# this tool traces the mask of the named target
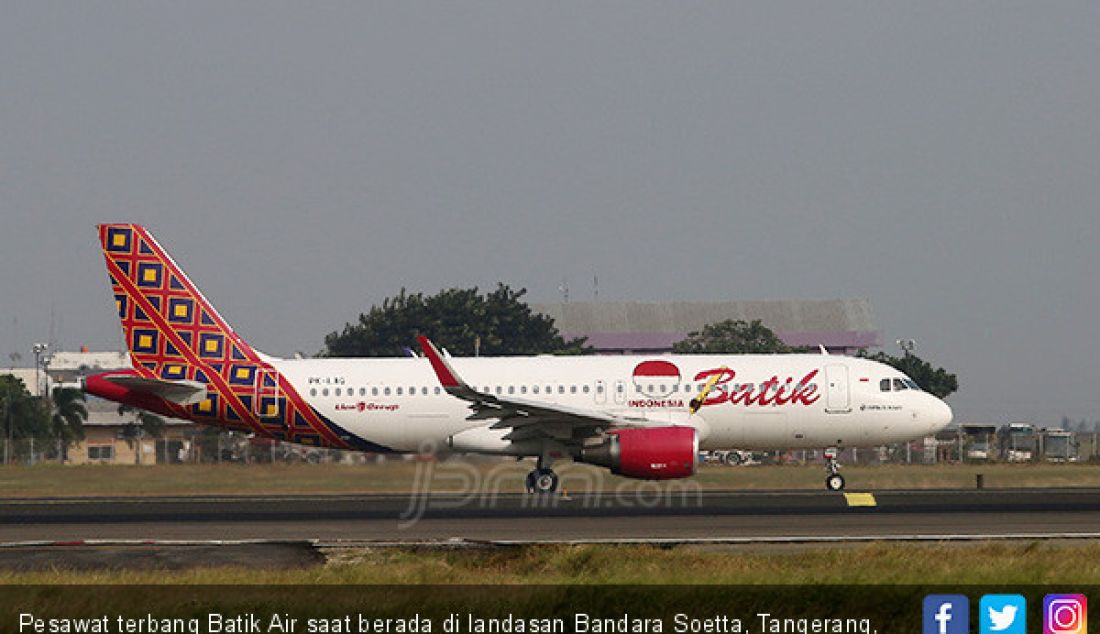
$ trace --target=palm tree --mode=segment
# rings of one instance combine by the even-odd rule
[[[82,423],[88,419],[88,412],[85,405],[86,397],[82,390],[71,388],[58,388],[51,392],[52,415],[50,421],[50,435],[58,441],[61,447],[61,459],[65,460],[69,445],[78,440],[82,440],[85,436]]]
[[[163,432],[165,425],[164,419],[150,412],[126,405],[119,405],[118,414],[122,416],[128,413],[136,413],[136,422],[128,424],[122,429],[122,436],[132,451],[143,436],[158,438]],[[137,449],[137,458],[139,465],[141,462],[141,450],[140,445]]]

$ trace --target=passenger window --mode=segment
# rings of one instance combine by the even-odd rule
[[[414,387],[409,387],[408,392],[410,396],[414,396],[416,393],[416,388]]]
[[[576,394],[577,392],[577,388],[575,385],[571,385],[573,386],[570,386],[570,393],[572,394]]]
[[[532,387],[532,391],[534,394],[538,394],[539,392],[539,386],[536,385]]]
[[[905,383],[900,379],[895,378],[893,381],[893,387],[894,391],[900,391],[908,389]]]
[[[334,393],[334,395],[338,397],[341,396],[341,388],[335,388]]]
[[[596,391],[601,394],[604,393],[604,387],[602,383],[601,384],[597,384]]]
[[[401,387],[397,387],[396,390],[396,395],[399,396],[403,395],[403,388]]]
[[[372,395],[373,396],[377,397],[379,393],[379,391],[377,387],[373,387],[371,391]]]
[[[428,395],[428,389],[427,387],[423,387],[421,392],[424,396]]]
[[[522,394],[526,394],[527,392],[527,386],[523,385],[525,386],[520,386],[520,393]]]
[[[495,386],[495,392],[497,395],[501,395],[502,393],[502,387],[498,385],[499,386]]]
[[[565,392],[565,386],[563,385],[559,385],[558,388],[558,393],[560,394],[564,394]]]
[[[616,392],[620,394],[624,392],[624,386],[622,382],[620,382],[616,384]]]
[[[439,386],[435,386],[437,387],[434,387],[434,391],[435,395],[439,395],[441,393],[441,389]],[[486,388],[487,393],[488,392],[488,388]]]
[[[385,388],[384,389],[384,394],[387,396],[391,395],[391,388],[387,387]]]
[[[552,394],[553,390],[551,385],[547,385],[545,388],[545,393],[550,394]]]
[[[515,394],[515,387],[513,386],[508,386],[508,394]]]
[[[317,391],[316,388],[311,388],[310,393],[311,396],[315,396],[317,395]]]
[[[587,394],[588,393],[590,392],[590,389],[588,385],[584,385],[582,388],[583,393]]]
[[[880,391],[885,392],[889,392],[891,389],[891,382],[889,378],[885,378],[880,381]]]
[[[322,391],[322,395],[326,398],[329,394],[329,390],[326,388],[325,387]]]

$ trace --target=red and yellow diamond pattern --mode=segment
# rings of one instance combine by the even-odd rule
[[[147,231],[137,224],[104,224],[98,228],[118,312],[135,371],[143,377],[170,380],[187,380],[206,384],[209,398],[192,406],[167,405],[179,417],[298,443],[351,449],[359,443],[316,412],[279,373],[233,331]]]

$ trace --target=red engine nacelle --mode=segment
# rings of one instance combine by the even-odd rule
[[[697,432],[694,428],[683,426],[621,429],[609,432],[603,443],[582,449],[579,461],[606,467],[616,474],[639,479],[672,479],[688,477],[694,474],[698,452]]]

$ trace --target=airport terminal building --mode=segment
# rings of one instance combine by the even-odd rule
[[[659,354],[672,352],[672,345],[708,324],[732,319],[748,321],[759,320],[778,335],[783,342],[792,346],[824,346],[831,353],[850,354],[882,344],[870,301],[866,299],[827,299],[823,300],[775,300],[647,303],[635,302],[580,302],[532,305],[532,311],[551,316],[565,338],[586,337],[589,344],[600,354]]]

